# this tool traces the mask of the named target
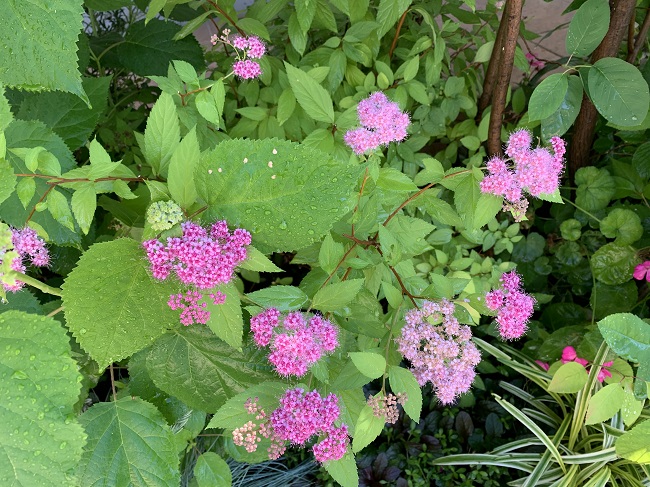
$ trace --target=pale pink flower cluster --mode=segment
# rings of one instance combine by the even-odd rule
[[[505,197],[506,203],[506,209],[517,210],[513,213],[518,221],[522,218],[528,205],[527,201],[524,197],[524,192],[536,197],[542,194],[554,193],[558,189],[561,175],[564,166],[563,159],[565,152],[565,143],[560,137],[552,137],[550,141],[553,151],[553,155],[548,149],[539,147],[531,149],[532,136],[529,131],[523,129],[512,133],[509,139],[505,152],[512,162],[512,167],[508,165],[508,160],[497,156],[489,160],[486,165],[488,173],[480,183],[480,188],[483,193],[489,193]]]
[[[324,398],[315,390],[305,393],[302,388],[288,389],[281,399],[278,407],[269,416],[258,406],[257,401],[249,398],[245,405],[248,413],[254,415],[257,422],[251,421],[232,432],[235,445],[244,446],[249,453],[255,451],[262,437],[272,440],[268,450],[269,458],[277,460],[286,450],[287,442],[293,445],[305,446],[312,437],[318,436],[319,440],[312,448],[316,460],[322,463],[331,460],[338,460],[344,456],[349,445],[348,430],[346,424],[336,427],[334,423],[339,419],[340,413],[337,395],[331,394]]]
[[[338,328],[318,314],[308,319],[300,312],[289,312],[280,322],[281,314],[276,308],[270,308],[251,318],[251,329],[255,342],[259,348],[269,346],[271,352],[268,358],[280,376],[303,376],[313,364],[320,360],[322,356],[332,352],[338,345]]]
[[[379,418],[383,417],[386,423],[391,424],[396,423],[399,418],[399,414],[398,405],[404,405],[408,399],[407,394],[399,392],[397,395],[390,393],[384,396],[382,395],[370,396],[367,401],[368,406],[372,408],[374,416]]]
[[[404,140],[407,136],[407,128],[410,123],[409,115],[401,111],[398,104],[389,100],[383,92],[376,92],[358,103],[357,111],[362,127],[348,131],[343,138],[345,142],[355,153],[359,155],[395,141]]]
[[[50,259],[49,252],[44,241],[37,235],[36,231],[28,227],[21,230],[17,229],[11,229],[11,240],[13,247],[13,251],[18,254],[11,262],[10,266],[13,271],[21,273],[26,273],[26,263],[39,267],[44,267],[49,265]],[[3,283],[4,291],[16,292],[24,287],[24,283],[18,280],[13,284]],[[5,254],[8,249],[0,249],[0,260]]]
[[[496,320],[499,333],[502,338],[506,340],[511,340],[519,338],[526,332],[528,319],[532,316],[535,299],[531,296],[523,292],[521,288],[521,278],[514,270],[502,275],[500,280],[503,288],[491,291],[486,294],[485,301],[488,308],[493,311],[498,311]]]
[[[650,282],[650,261],[645,261],[635,267],[633,274],[634,279],[639,280],[644,280]]]
[[[570,362],[575,362],[581,365],[586,368],[589,374],[589,368],[587,367],[589,363],[586,359],[581,358],[577,356],[576,350],[572,346],[568,346],[563,349],[562,356],[561,360],[563,364]],[[602,383],[607,377],[612,377],[612,373],[605,367],[613,367],[613,361],[607,361],[609,362],[604,362],[598,374],[597,380]]]
[[[242,79],[253,79],[259,77],[262,73],[260,64],[252,59],[259,59],[263,57],[266,52],[266,46],[258,37],[254,36],[245,37],[238,35],[229,38],[229,30],[226,28],[221,36],[213,35],[211,38],[212,45],[216,45],[218,41],[231,46],[235,49],[238,61],[234,62],[232,69],[234,74]]]
[[[399,351],[411,364],[411,370],[421,387],[428,382],[432,383],[436,395],[442,404],[452,404],[459,395],[469,390],[475,377],[475,367],[480,361],[480,354],[476,346],[471,342],[472,332],[468,326],[460,325],[454,314],[454,304],[446,300],[438,302],[425,301],[420,310],[416,309],[409,311],[405,316],[406,325],[402,328],[401,337],[396,339]]]
[[[181,283],[192,288],[185,294],[171,294],[168,304],[174,310],[181,309],[181,322],[186,326],[195,323],[206,323],[209,318],[209,312],[205,309],[208,304],[201,302],[203,295],[195,289],[211,289],[219,285],[229,283],[233,277],[236,266],[247,258],[246,246],[251,244],[251,234],[244,229],[236,229],[230,234],[226,221],[217,221],[211,226],[210,231],[195,223],[188,221],[181,224],[182,237],[168,237],[166,245],[156,239],[148,240],[143,243],[153,277],[159,280],[165,280],[173,273]],[[225,295],[217,292],[209,295],[215,304],[222,304],[225,300]]]

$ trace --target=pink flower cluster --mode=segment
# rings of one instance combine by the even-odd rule
[[[246,247],[252,242],[250,233],[242,229],[236,229],[230,234],[226,221],[217,221],[211,227],[209,232],[198,224],[188,221],[181,224],[182,237],[168,237],[166,245],[156,239],[148,240],[143,243],[153,276],[159,280],[165,280],[173,273],[181,283],[192,288],[188,293],[171,295],[168,304],[174,310],[181,309],[181,323],[187,326],[194,323],[206,323],[210,315],[205,302],[201,302],[203,295],[195,289],[211,289],[219,285],[230,282],[233,277],[235,267],[248,257]],[[225,296],[219,292],[209,294],[214,304],[222,304],[225,300]]]
[[[236,445],[244,446],[249,453],[255,451],[262,437],[271,439],[271,445],[268,451],[270,459],[277,459],[285,452],[287,443],[303,446],[314,436],[318,435],[320,439],[312,448],[316,460],[322,463],[331,460],[338,460],[345,455],[349,443],[347,426],[343,424],[337,428],[334,424],[340,416],[337,395],[331,394],[324,398],[315,390],[305,393],[302,388],[288,389],[280,400],[279,407],[268,416],[257,404],[257,399],[247,401],[245,406],[249,414],[253,414],[260,424],[250,421],[240,428],[233,431],[233,440]]]
[[[635,267],[633,274],[634,279],[641,280],[645,279],[646,281],[650,282],[650,261],[645,261]]]
[[[525,56],[528,61],[532,70],[540,70],[544,68],[545,67],[545,63],[539,59],[533,54],[529,52],[525,54]]]
[[[233,73],[241,79],[253,79],[259,77],[262,73],[261,68],[258,62],[251,59],[259,59],[263,57],[266,51],[266,46],[258,37],[254,36],[244,37],[239,35],[229,38],[229,30],[225,29],[220,37],[216,35],[211,36],[212,45],[216,45],[218,41],[231,46],[236,50],[238,60],[233,65]]]
[[[423,303],[421,310],[414,309],[408,312],[405,318],[406,324],[402,330],[401,337],[396,339],[400,353],[411,362],[411,370],[421,386],[428,382],[432,383],[436,395],[442,404],[452,404],[459,395],[469,390],[475,377],[475,367],[480,361],[480,353],[471,341],[472,333],[468,326],[460,325],[454,315],[454,304],[445,299],[438,303],[427,301]]]
[[[410,123],[408,114],[401,112],[398,104],[389,100],[383,92],[376,92],[358,103],[357,111],[362,127],[347,132],[344,137],[345,142],[355,153],[360,155],[364,153],[375,149],[392,141],[403,141],[407,136],[406,130]]]
[[[17,229],[11,229],[11,240],[13,247],[13,251],[19,255],[12,259],[10,266],[13,271],[21,273],[26,273],[26,263],[39,267],[43,267],[48,266],[50,257],[44,241],[37,235],[36,231],[28,227],[21,230]],[[24,283],[17,279],[13,284],[3,283],[4,291],[16,292],[24,287]],[[4,256],[8,249],[0,249],[0,259]]]
[[[338,329],[329,321],[318,315],[312,316],[308,322],[301,312],[290,312],[283,319],[280,326],[280,312],[274,308],[270,308],[253,317],[250,322],[255,342],[259,348],[269,346],[271,351],[268,358],[280,376],[302,376],[306,373],[310,366],[317,362],[322,356],[333,351],[338,345]]]
[[[527,201],[523,196],[524,191],[533,196],[555,192],[559,186],[559,179],[564,167],[563,160],[565,149],[564,141],[559,137],[552,137],[550,141],[553,151],[553,155],[548,149],[539,147],[531,150],[532,136],[529,131],[524,129],[511,133],[505,152],[512,162],[513,168],[509,167],[507,160],[497,156],[489,160],[486,165],[489,174],[479,183],[482,192],[503,196],[507,201],[508,209],[516,209],[515,216],[518,220],[522,218],[528,205]]]
[[[589,372],[588,365],[589,362],[585,359],[578,357],[575,348],[568,346],[563,349],[561,360],[563,364],[570,362],[574,362],[578,363],[587,369],[587,372]],[[605,368],[613,366],[613,361],[609,361],[604,363],[599,372],[597,377],[598,381],[602,383],[607,377],[612,377],[612,373]]]
[[[527,323],[533,313],[533,308],[535,303],[535,299],[521,290],[521,280],[519,275],[514,270],[502,275],[500,280],[502,285],[502,289],[493,290],[486,294],[486,306],[493,311],[498,311],[496,320],[501,337],[506,340],[511,340],[519,338],[524,334],[527,328]]]

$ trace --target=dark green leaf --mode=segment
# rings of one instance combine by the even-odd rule
[[[331,97],[327,91],[310,76],[303,71],[285,62],[285,67],[291,87],[297,100],[308,116],[315,120],[330,123],[334,123],[334,114]]]
[[[566,74],[556,73],[549,76],[545,79],[536,87],[531,96],[529,103],[529,119],[532,121],[545,119],[550,116],[561,107],[567,93],[568,87],[568,80]]]
[[[615,243],[611,243],[603,246],[595,252],[590,261],[592,270],[596,279],[606,284],[612,285],[621,284],[630,280],[635,267],[639,262],[635,251],[633,247],[619,245]]]
[[[610,9],[607,0],[588,0],[581,5],[574,15],[571,21],[566,37],[566,50],[569,55],[583,57],[591,54],[600,43],[606,34],[609,28],[610,18]]]
[[[354,299],[361,289],[365,279],[352,279],[345,281],[327,285],[319,290],[314,296],[312,303],[313,308],[324,312],[337,310],[343,307]]]

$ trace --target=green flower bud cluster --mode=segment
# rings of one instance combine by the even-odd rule
[[[151,204],[147,210],[146,216],[148,222],[153,230],[158,231],[170,230],[173,226],[183,221],[185,217],[181,208],[174,201],[158,201]]]

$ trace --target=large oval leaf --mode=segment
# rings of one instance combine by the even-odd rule
[[[618,456],[639,463],[646,464],[650,464],[650,442],[647,441],[650,436],[650,420],[646,420],[633,428],[621,436],[616,442],[616,452]]]
[[[607,0],[588,0],[577,10],[570,23],[566,38],[566,47],[567,53],[571,56],[586,56],[593,52],[600,43],[608,31],[610,18],[610,9]]]
[[[542,132],[542,138],[547,141],[553,136],[561,136],[565,134],[577,118],[581,106],[583,95],[583,87],[582,82],[578,76],[568,76],[568,89],[559,107],[553,114],[542,120],[541,128]]]
[[[589,71],[588,80],[589,96],[599,112],[609,121],[620,126],[633,126],[637,125],[646,117],[650,103],[650,95],[647,83],[637,68],[630,64],[618,58],[603,58],[596,62]]]
[[[85,437],[82,426],[68,418],[74,414],[73,407],[79,397],[81,376],[73,359],[67,335],[61,325],[53,319],[17,311],[6,311],[0,315],[0,340],[3,345],[0,349],[0,442],[0,484],[4,486],[32,486],[57,487],[74,484],[69,474],[80,460]]]
[[[552,115],[562,104],[568,89],[568,80],[566,74],[557,73],[549,76],[545,79],[536,87],[531,96],[529,103],[529,117],[531,121],[544,119]]]
[[[218,218],[225,218],[232,224],[246,229],[251,232],[255,245],[263,251],[290,251],[302,248],[319,239],[337,220],[351,209],[355,199],[351,197],[360,168],[337,162],[324,153],[289,141],[275,139],[253,140],[238,140],[223,141],[213,150],[204,154],[195,174],[195,178],[198,194],[208,206],[205,217],[211,221]]]

